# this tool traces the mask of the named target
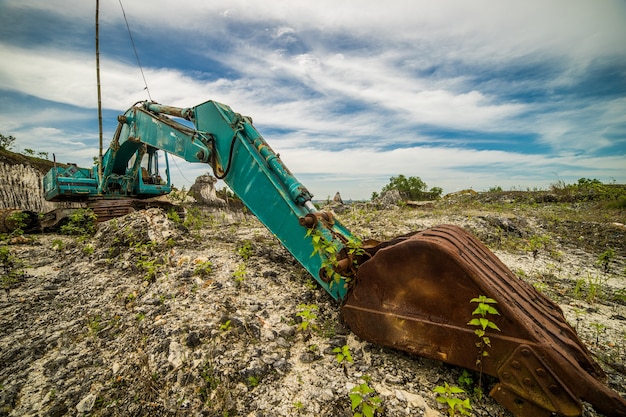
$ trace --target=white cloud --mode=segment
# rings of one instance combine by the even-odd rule
[[[556,168],[561,176],[588,171],[591,177],[624,177],[617,164],[620,159],[571,156],[613,145],[605,132],[626,121],[626,102],[623,98],[583,104],[553,102],[531,103],[506,98],[505,81],[475,85],[471,76],[480,77],[495,67],[506,73],[509,62],[560,62],[567,70],[536,79],[506,80],[523,92],[525,88],[566,89],[576,85],[595,59],[613,54],[624,57],[626,7],[623,2],[533,1],[512,4],[495,1],[341,1],[296,2],[284,0],[257,3],[243,0],[201,2],[188,0],[133,0],[124,3],[133,33],[184,39],[195,59],[205,54],[237,75],[208,80],[185,71],[184,62],[170,66],[143,68],[154,100],[186,108],[213,98],[254,119],[260,131],[280,131],[266,138],[294,172],[305,174],[322,198],[340,190],[345,197],[367,197],[382,187],[391,174],[419,175],[431,186],[443,186],[448,192],[460,188],[535,184],[553,182]],[[36,47],[13,46],[7,39],[0,42],[0,88],[90,110],[96,106],[95,74],[93,51],[66,44],[60,50],[51,45]],[[8,109],[0,115],[0,128],[45,140],[71,161],[80,158],[90,164],[93,149],[96,133],[73,131],[72,120],[84,122],[87,112],[69,116],[51,106],[49,110],[26,114]],[[463,149],[450,138],[444,147],[436,147],[433,139],[415,130],[422,124],[445,130],[472,130],[480,132],[509,132],[540,136],[540,142],[557,151],[552,156],[509,152]],[[101,60],[104,107],[120,111],[147,97],[138,67],[104,55]],[[92,26],[94,3],[78,0],[25,0],[1,7],[37,9]],[[101,23],[108,26],[124,24],[118,2],[102,2]],[[204,172],[207,168],[191,166],[185,172]],[[199,47],[222,40],[221,48]],[[162,51],[139,50],[140,56]],[[67,119],[67,130],[58,126]],[[351,113],[337,110],[351,106]],[[229,24],[239,28],[229,33]],[[389,150],[402,143],[403,149]],[[473,74],[461,74],[466,67]],[[259,36],[267,43],[256,43]]]

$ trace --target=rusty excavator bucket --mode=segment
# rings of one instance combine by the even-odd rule
[[[489,394],[518,417],[541,417],[556,414],[564,416],[579,416],[582,412],[582,400],[591,403],[597,411],[611,417],[626,416],[626,401],[602,383],[605,375],[564,317],[560,308],[529,285],[516,277],[497,257],[472,235],[457,226],[444,225],[382,243],[367,249],[370,258],[360,263],[355,283],[343,307],[343,317],[354,333],[368,341],[488,374],[500,379]],[[478,355],[476,327],[468,325],[476,305],[469,302],[480,295],[494,299],[499,313],[489,318],[500,330],[486,330],[491,342],[487,355],[477,364]]]

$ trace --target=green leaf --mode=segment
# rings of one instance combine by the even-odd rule
[[[450,392],[455,394],[460,393],[465,393],[465,391],[463,389],[456,386],[450,386]]]
[[[362,404],[362,410],[365,417],[373,417],[374,413],[374,409],[373,408],[369,403],[365,402],[363,403]]]
[[[499,327],[494,323],[490,321],[488,323],[488,327],[496,330],[500,331]]]
[[[363,401],[363,399],[361,395],[359,394],[350,394],[349,396],[351,400],[351,406],[352,410],[355,410]]]
[[[487,310],[486,308],[487,313],[494,315],[500,315],[498,311],[494,308],[490,306],[487,306]]]
[[[490,321],[488,319],[484,318],[480,318],[479,321],[481,326],[483,330],[487,328],[490,323]]]
[[[360,385],[360,392],[364,393],[362,394],[367,394],[374,393],[374,389],[370,388],[366,383]]]
[[[478,318],[475,318],[473,319],[466,324],[470,325],[475,326],[480,326],[480,322]]]
[[[482,307],[481,309],[482,304],[480,304],[472,313],[472,315],[479,315],[483,316],[485,315],[485,311]]]

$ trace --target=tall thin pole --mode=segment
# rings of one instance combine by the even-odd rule
[[[96,34],[95,38],[96,44],[96,62],[97,84],[98,106],[99,139],[99,147],[98,170],[98,178],[99,184],[102,184],[102,179],[103,171],[102,167],[103,159],[103,138],[102,115],[101,92],[100,76],[99,55],[99,0],[96,0],[96,23],[95,21]]]

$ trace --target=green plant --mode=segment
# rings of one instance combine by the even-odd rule
[[[232,275],[236,284],[241,285],[244,281],[246,278],[247,274],[246,265],[245,263],[240,263],[235,270]]]
[[[456,386],[451,386],[445,381],[443,386],[437,386],[433,389],[435,393],[440,394],[436,397],[436,401],[447,405],[448,409],[447,411],[449,416],[452,417],[459,414],[469,416],[472,409],[469,398],[462,399],[458,397],[461,394],[465,394],[465,390]]]
[[[88,318],[87,326],[89,332],[93,337],[97,337],[99,333],[102,329],[103,327],[102,322],[101,324],[102,319],[100,315],[95,315]]]
[[[65,244],[64,244],[63,240],[59,239],[54,239],[52,242],[52,249],[58,251],[64,250],[63,249]]]
[[[167,213],[167,218],[172,221],[176,223],[181,224],[183,223],[183,220],[177,210],[173,208],[170,208]]]
[[[253,388],[259,385],[259,380],[257,377],[253,376],[250,376],[246,378],[247,385],[252,388]]]
[[[139,270],[145,272],[144,279],[149,282],[154,282],[160,269],[166,265],[166,260],[162,258],[157,259],[153,257],[154,248],[158,245],[153,240],[146,243],[140,242],[134,242],[135,238],[131,231],[129,229],[126,233],[125,238],[128,244],[133,250],[133,251],[138,257],[136,260],[136,265]]]
[[[351,408],[354,417],[372,417],[377,413],[382,413],[383,409],[382,405],[382,401],[375,392],[369,385],[370,378],[366,376],[362,376],[363,383],[352,388],[349,395],[351,402]]]
[[[439,187],[434,187],[427,191],[427,184],[419,177],[410,176],[408,178],[401,174],[400,175],[391,177],[388,184],[383,187],[381,191],[381,195],[388,191],[397,190],[401,194],[403,198],[413,200],[425,200],[436,199],[440,197],[443,190]]]
[[[323,233],[318,228],[311,228],[307,230],[306,237],[311,237],[313,249],[311,256],[318,254],[322,261],[322,268],[331,285],[341,283],[342,276],[337,271],[338,267],[337,252],[337,248],[332,241],[327,240]]]
[[[600,344],[599,343],[599,337],[602,332],[606,329],[606,326],[605,325],[598,322],[593,322],[589,325],[595,330],[596,340],[596,345]]]
[[[616,290],[613,295],[613,300],[616,301],[621,301],[621,303],[626,303],[626,288],[622,288],[617,290]]]
[[[345,362],[353,363],[353,359],[351,355],[350,350],[348,345],[343,345],[345,346],[334,348],[332,352],[336,354],[336,357],[337,363],[345,367]]]
[[[252,246],[251,241],[247,240],[239,247],[238,246],[237,252],[242,258],[245,261],[249,259],[253,252],[252,250]]]
[[[231,321],[232,320],[228,319],[221,324],[219,328],[223,333],[225,333],[229,331],[231,327]]]
[[[11,150],[16,139],[15,137],[11,135],[7,136],[0,134],[0,149]]]
[[[536,282],[531,285],[538,291],[538,292],[543,294],[545,291],[547,287],[547,285],[543,282]]]
[[[0,287],[8,294],[13,286],[18,283],[20,279],[24,277],[24,262],[12,254],[8,246],[0,246]]]
[[[470,387],[474,384],[474,381],[471,374],[470,374],[468,370],[464,369],[458,379],[459,384],[463,386]]]
[[[594,303],[598,299],[603,299],[604,297],[605,290],[607,278],[603,278],[599,276],[594,276],[588,273],[587,278],[587,290],[586,301],[590,303]]]
[[[604,272],[604,273],[608,274],[610,272],[611,262],[615,257],[615,252],[611,247],[604,252],[600,255],[598,257],[596,261],[596,265],[600,266]]]
[[[204,382],[204,386],[200,387],[200,396],[204,402],[208,402],[210,399],[210,395],[212,391],[216,390],[221,383],[221,381],[217,375],[213,366],[210,362],[206,362],[200,371],[200,375]]]
[[[145,272],[144,279],[149,282],[155,282],[156,278],[159,268],[164,265],[156,259],[147,259],[141,258],[136,261],[137,263],[137,267]]]
[[[60,227],[60,233],[66,235],[85,236],[94,234],[96,229],[95,224],[96,220],[96,216],[91,209],[76,209],[69,217],[66,223]]]
[[[545,235],[541,236],[533,235],[528,240],[526,245],[525,250],[531,252],[533,259],[533,263],[531,269],[534,269],[534,264],[539,255],[539,251],[546,248],[550,244],[551,240],[550,236]]]
[[[318,317],[316,311],[320,308],[314,304],[298,304],[298,311],[295,315],[301,318],[301,321],[297,329],[305,332],[309,331],[309,327],[315,329],[318,327],[314,322]]]
[[[27,220],[29,219],[29,215],[21,211],[14,211],[9,214],[5,220],[6,223],[10,225],[13,229],[11,233],[12,236],[20,236],[24,234],[24,229],[28,224]]]
[[[585,282],[584,278],[580,278],[576,280],[575,286],[573,291],[575,299],[582,299],[582,292]]]
[[[211,261],[207,260],[197,264],[194,270],[193,274],[197,276],[205,277],[213,273],[213,264]]]
[[[310,290],[314,290],[317,289],[317,285],[316,283],[308,273],[306,279],[305,283],[305,287]]]
[[[587,313],[586,312],[586,311],[587,310],[574,308],[575,309],[573,309],[576,316],[576,331],[578,331],[578,328],[579,324],[582,320],[582,316]]]
[[[363,248],[362,243],[359,239],[351,237],[348,240],[345,245],[347,249],[349,257],[352,259],[353,267],[357,268],[358,262],[357,256],[358,257],[362,255],[365,254],[365,250]]]
[[[82,250],[85,255],[89,255],[93,254],[93,253],[95,249],[91,244],[88,244],[84,246]]]
[[[490,338],[486,335],[487,329],[490,329],[500,331],[497,325],[489,319],[489,315],[499,315],[499,313],[493,304],[498,304],[496,300],[487,297],[483,295],[479,295],[479,296],[470,300],[470,303],[477,303],[476,309],[472,312],[472,316],[477,316],[469,321],[468,325],[478,327],[474,332],[478,339],[476,346],[478,347],[479,353],[476,364],[479,369],[479,377],[478,388],[482,390],[482,381],[483,359],[489,356],[487,349],[491,347],[491,343]]]
[[[197,240],[201,238],[200,232],[204,226],[204,218],[202,212],[198,207],[192,207],[187,209],[183,223],[184,226],[188,228],[191,232],[192,237]]]
[[[313,245],[313,250],[310,256],[319,255],[324,259],[330,257],[330,263],[336,263],[336,255],[337,249],[331,241],[327,240],[321,231],[317,228],[311,228],[307,230],[306,237],[310,237]]]

